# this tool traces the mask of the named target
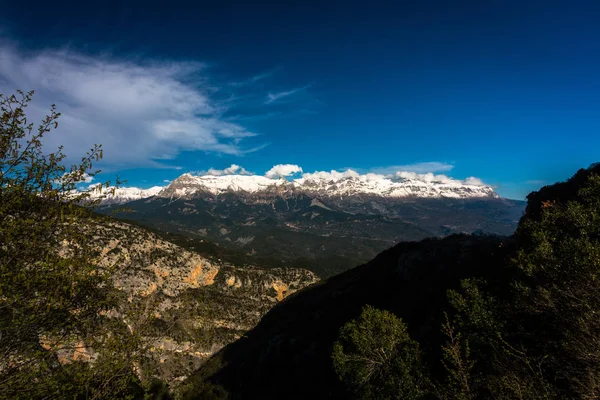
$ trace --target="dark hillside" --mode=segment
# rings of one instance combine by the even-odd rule
[[[588,168],[577,171],[572,178],[564,182],[559,182],[552,185],[544,186],[538,191],[534,191],[527,196],[527,205],[525,213],[523,216],[524,219],[532,219],[539,220],[545,202],[548,201],[563,203],[570,201],[580,201],[581,199],[578,192],[582,186],[591,175],[596,174],[600,174],[600,163],[595,163]]]
[[[411,335],[417,340],[430,343],[440,343],[439,328],[447,289],[456,288],[462,278],[489,274],[500,269],[504,256],[501,238],[457,235],[446,238],[402,243],[382,253],[370,262],[292,296],[269,312],[255,329],[214,357],[192,380],[208,379],[223,386],[236,398],[336,398],[343,394],[343,388],[339,387],[331,366],[331,349],[341,326],[358,315],[365,304],[392,311],[408,323]],[[431,348],[437,354],[436,345]]]

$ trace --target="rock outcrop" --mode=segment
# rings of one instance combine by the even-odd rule
[[[122,299],[119,309],[111,311],[110,316],[124,319],[131,329],[139,329],[144,341],[148,361],[144,370],[170,382],[182,380],[209,357],[253,328],[270,308],[291,294],[317,281],[317,277],[309,271],[300,269],[265,269],[249,266],[239,267],[217,258],[204,256],[167,241],[144,229],[121,222],[106,220],[93,227],[90,237],[97,264],[102,267],[114,269],[113,288]],[[83,347],[85,351],[69,354],[57,348],[61,359],[65,361],[93,357],[89,350]],[[141,310],[138,315],[131,310]]]

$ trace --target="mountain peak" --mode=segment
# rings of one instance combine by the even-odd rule
[[[227,192],[242,192],[253,193],[268,189],[268,188],[285,184],[285,180],[267,178],[267,177],[255,175],[222,175],[218,176],[212,175],[195,176],[188,173],[181,176],[175,180],[158,194],[161,197],[184,197],[193,195],[197,193],[209,193],[213,195],[218,195]]]

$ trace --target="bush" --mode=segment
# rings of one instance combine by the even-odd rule
[[[349,322],[342,327],[338,341],[334,344],[333,353],[333,364],[336,373],[344,384],[361,399],[417,399],[424,393],[425,381],[420,363],[420,356],[418,343],[409,337],[404,322],[391,313],[366,306],[358,319]]]

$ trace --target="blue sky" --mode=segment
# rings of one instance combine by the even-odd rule
[[[589,1],[372,1],[322,1],[74,2],[14,2],[4,5],[0,20],[0,91],[7,93],[15,89],[37,90],[31,116],[41,115],[50,103],[56,103],[64,118],[48,145],[64,144],[69,154],[79,155],[95,143],[103,143],[106,155],[101,167],[108,178],[117,173],[131,185],[146,187],[165,183],[184,172],[223,169],[234,163],[261,175],[278,163],[300,165],[305,172],[353,169],[366,172],[398,169],[442,173],[462,180],[473,175],[494,186],[504,197],[521,198],[541,185],[563,179],[600,158],[600,3]]]

